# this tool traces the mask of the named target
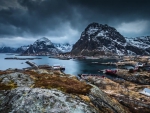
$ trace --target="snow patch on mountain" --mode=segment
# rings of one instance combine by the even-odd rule
[[[23,46],[21,47],[23,51],[24,49],[24,51],[28,49],[30,47],[28,46]]]
[[[127,44],[129,44],[136,47],[143,49],[149,48],[150,46],[150,37],[146,36],[148,37],[145,37],[141,36],[143,37],[130,38],[126,38],[127,42]]]
[[[102,31],[98,33],[97,36],[105,36],[105,32],[103,31]]]
[[[58,43],[52,43],[54,44],[54,48],[55,46],[56,48],[64,53],[66,52],[70,52],[72,49],[73,44],[66,43],[62,44]]]
[[[22,53],[28,49],[29,47],[29,45],[25,46],[27,45],[23,46],[22,46],[16,49],[16,53]]]
[[[136,55],[136,53],[129,50],[127,50],[128,54],[131,55]]]
[[[89,35],[96,33],[98,30],[98,28],[96,28],[90,27],[88,31],[87,32],[88,36]]]

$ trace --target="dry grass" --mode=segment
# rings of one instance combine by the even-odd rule
[[[70,78],[65,76],[62,77],[56,74],[60,74],[58,73],[53,74],[55,75],[43,74],[39,74],[35,72],[31,71],[26,71],[25,73],[29,75],[30,75],[35,78],[35,83],[34,87],[46,88],[47,89],[56,88],[67,93],[76,94],[80,94],[84,95],[88,93],[90,90],[91,88],[92,87],[84,82],[81,82],[74,78]]]
[[[0,71],[0,75],[7,74],[11,73],[12,72],[4,71]]]
[[[117,75],[121,75],[130,76],[135,76],[135,74],[141,75],[145,76],[143,75],[150,77],[150,73],[146,71],[142,71],[140,72],[136,71],[132,73],[128,73],[130,72],[127,70],[122,69],[118,69]]]
[[[3,84],[0,83],[0,90],[8,90],[12,89],[11,86],[10,86]]]
[[[12,81],[7,84],[8,85],[1,83],[2,81],[0,78],[0,90],[9,90],[17,87],[17,85]],[[7,74],[11,73],[12,72],[4,71],[0,71],[0,75]]]
[[[79,97],[83,100],[87,102],[91,102],[89,97],[84,95],[79,95]]]
[[[146,101],[147,97],[146,96],[139,93],[139,91],[144,89],[145,88],[150,88],[150,86],[148,85],[138,85],[134,83],[127,81],[120,83],[114,82],[110,80],[109,81],[109,85],[107,79],[105,79],[106,83],[108,84],[106,88],[105,89],[101,89],[104,91],[109,94],[114,95],[119,94],[123,95],[130,96],[130,98],[136,99],[135,98],[139,100],[141,98],[145,99]],[[111,89],[111,86],[115,86],[113,87]],[[114,85],[111,85],[112,84]]]
[[[6,85],[7,84],[2,84],[0,80],[0,90],[9,90],[13,89],[17,87],[17,85],[13,82],[12,81],[10,82]]]

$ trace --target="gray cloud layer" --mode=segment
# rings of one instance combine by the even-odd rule
[[[13,38],[17,37],[30,38],[39,38],[43,36],[48,37],[56,42],[61,40],[65,42],[69,41],[70,42],[75,43],[79,38],[81,33],[88,24],[92,22],[96,22],[109,25],[114,27],[125,36],[131,36],[150,35],[150,30],[149,32],[150,24],[150,17],[149,13],[150,9],[150,1],[148,0],[109,0],[0,0],[0,38]],[[141,27],[141,29],[137,29],[137,27]],[[140,32],[133,32],[137,30],[136,29]]]

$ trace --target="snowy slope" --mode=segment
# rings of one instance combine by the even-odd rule
[[[72,46],[74,45],[67,43],[62,44],[60,43],[53,43],[55,47],[64,53],[66,52],[70,52],[72,50]]]
[[[129,44],[136,47],[143,49],[149,48],[150,46],[150,36],[145,36],[147,37],[141,36],[143,37],[130,38],[126,38],[127,42],[127,44]]]
[[[29,47],[29,45],[25,46],[22,46],[16,49],[16,53],[22,53],[28,49]]]

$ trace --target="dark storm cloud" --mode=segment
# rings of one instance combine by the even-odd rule
[[[85,21],[89,22],[96,21],[96,22],[109,24],[115,26],[118,24],[119,24],[122,22],[129,22],[139,20],[149,20],[150,16],[149,14],[150,8],[150,1],[148,0],[89,0],[91,1],[85,0],[74,0],[74,2],[73,3],[79,6],[80,12],[80,13],[85,16],[82,16]]]
[[[74,17],[72,17],[77,15],[75,13],[74,15],[74,10],[67,2],[67,1],[62,2],[53,0],[45,0],[43,1],[39,0],[35,1],[31,0],[18,0],[18,3],[24,8],[15,8],[9,7],[5,9],[2,8],[0,11],[0,21],[2,28],[3,29],[3,26],[7,26],[8,29],[3,30],[2,29],[0,32],[1,35],[7,35],[11,34],[14,35],[18,35],[29,34],[27,33],[35,35],[44,34],[51,30],[54,31],[62,27],[63,28],[65,22],[69,22],[73,20]]]
[[[25,37],[23,38],[29,37],[36,38],[42,36],[54,37],[60,39],[64,38],[66,40],[74,40],[71,42],[76,42],[79,37],[81,33],[88,24],[92,22],[96,22],[104,24],[107,24],[116,28],[124,35],[130,36],[130,34],[135,35],[150,35],[150,32],[146,29],[150,28],[149,20],[150,16],[149,14],[150,8],[150,4],[149,0],[111,0],[12,0],[0,0],[0,38],[9,37]],[[139,29],[139,33],[132,31],[134,29],[140,24],[141,29]],[[131,32],[128,32],[129,28],[131,27]]]

